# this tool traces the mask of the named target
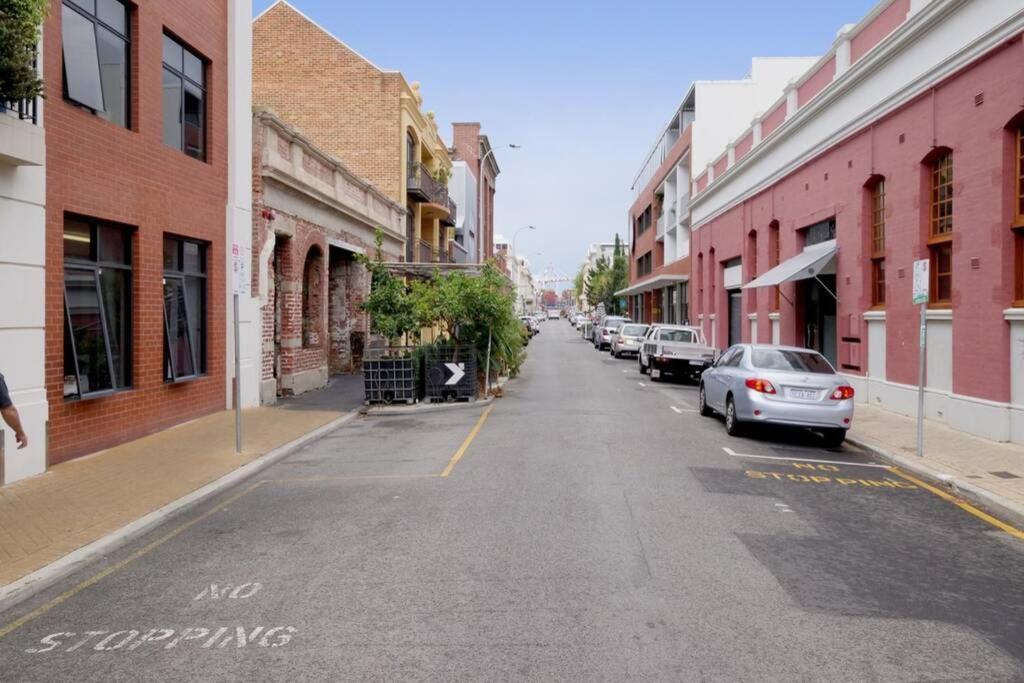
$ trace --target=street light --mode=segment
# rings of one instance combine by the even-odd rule
[[[479,219],[477,227],[478,236],[477,241],[478,262],[483,262],[483,246],[482,242],[484,223],[486,218],[484,214],[484,169],[485,163],[489,157],[493,155],[496,150],[505,148],[512,149],[520,149],[520,145],[511,143],[489,149],[487,153],[481,158],[479,163],[478,192],[478,201],[477,210]]]

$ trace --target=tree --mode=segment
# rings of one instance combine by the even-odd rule
[[[42,93],[42,82],[39,78],[34,65],[36,46],[40,37],[40,27],[47,14],[49,4],[48,0],[3,0],[0,4],[0,101],[18,101],[33,98]]]
[[[621,291],[629,286],[629,275],[626,257],[619,235],[616,233],[613,255],[608,296],[606,303],[606,309],[619,314],[625,313],[625,299],[615,296],[615,292]]]
[[[605,301],[608,283],[609,264],[605,257],[601,256],[595,262],[593,269],[591,269],[587,276],[586,286],[587,290],[587,302],[590,307],[595,307],[600,303]]]
[[[376,245],[375,259],[371,260],[364,255],[357,256],[371,275],[371,291],[361,306],[370,314],[372,332],[386,338],[390,346],[397,345],[405,335],[419,331],[418,319],[412,301],[408,295],[405,283],[393,275],[384,264],[382,254],[383,232],[378,228],[375,239]]]

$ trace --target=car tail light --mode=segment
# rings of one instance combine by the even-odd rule
[[[776,390],[770,381],[756,378],[750,378],[745,381],[747,387],[760,393],[769,394],[776,394]]]
[[[854,389],[850,386],[839,386],[832,394],[830,399],[837,400],[844,400],[854,398]]]

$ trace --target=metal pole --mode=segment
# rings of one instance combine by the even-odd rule
[[[489,397],[490,393],[490,361],[491,351],[492,335],[491,328],[489,328],[488,341],[486,356],[485,371],[485,398]]]
[[[240,387],[240,333],[239,310],[239,294],[236,292],[233,296],[233,309],[234,319],[233,323],[234,333],[234,396],[235,418],[235,447],[236,453],[242,453],[242,433]]]
[[[926,316],[927,304],[923,303],[920,308],[920,327],[919,350],[917,427],[917,444],[916,453],[918,457],[923,457],[924,433],[924,391],[926,368]]]

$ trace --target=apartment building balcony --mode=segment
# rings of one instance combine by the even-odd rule
[[[413,201],[422,203],[423,217],[430,219],[438,219],[445,225],[454,225],[456,210],[456,205],[449,197],[447,188],[433,176],[431,172],[424,164],[417,162],[409,166],[407,178],[407,194]]]
[[[431,243],[420,239],[418,247],[417,262],[422,263],[429,263],[434,262],[434,251]]]
[[[42,166],[45,162],[45,141],[43,128],[38,124],[37,98],[12,102],[0,101],[0,165],[19,166]]]
[[[656,224],[656,240],[663,242],[667,227],[667,214],[662,212],[657,219]]]
[[[449,249],[450,261],[451,263],[462,264],[469,263],[469,253],[463,245],[453,240],[449,242]]]

